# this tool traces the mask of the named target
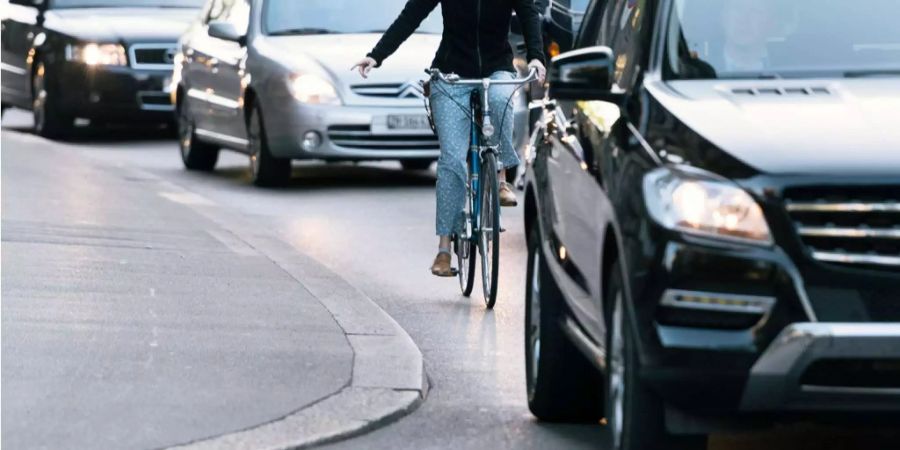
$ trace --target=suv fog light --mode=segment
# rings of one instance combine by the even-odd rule
[[[312,151],[318,148],[321,144],[322,140],[321,136],[318,132],[314,131],[309,131],[304,134],[303,139],[301,143],[301,148],[305,151]]]

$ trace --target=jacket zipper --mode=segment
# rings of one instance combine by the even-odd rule
[[[476,26],[476,53],[477,57],[478,77],[482,76],[482,59],[480,49],[480,27],[481,5],[481,0],[478,0],[477,3]]]

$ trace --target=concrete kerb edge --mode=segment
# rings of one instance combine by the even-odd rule
[[[301,284],[327,309],[344,332],[354,354],[351,382],[348,386],[314,403],[273,421],[224,435],[200,440],[172,448],[189,450],[230,448],[275,449],[300,449],[334,442],[357,436],[392,422],[414,411],[427,397],[428,384],[421,352],[406,331],[376,303],[337,274],[287,243],[264,233],[238,215],[225,210],[206,198],[143,170],[129,169],[143,177],[156,180],[161,196],[188,207],[210,220],[259,253],[267,257]]]

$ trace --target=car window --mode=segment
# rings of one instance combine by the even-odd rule
[[[103,7],[103,8],[116,7],[152,7],[175,8],[200,8],[204,2],[203,0],[52,0],[50,3],[50,8],[55,9]],[[15,3],[34,4],[34,2],[14,2]]]
[[[647,21],[645,17],[647,10],[647,0],[627,0],[620,1],[615,15],[611,15],[609,26],[616,29],[612,47],[615,57],[615,73],[614,77],[615,83],[624,89],[628,89],[634,81],[636,73],[640,68],[640,63],[643,53],[643,26]]]
[[[247,0],[213,0],[207,16],[206,21],[224,21],[233,24],[236,30],[241,34],[246,34],[249,25],[250,11],[250,6]]]
[[[869,0],[863,8],[858,0],[795,0],[788,2],[773,0],[676,0],[669,22],[665,57],[667,78],[761,78],[827,76],[857,76],[900,73],[900,26],[896,23],[900,13],[900,0]]]
[[[383,0],[375,1],[341,0],[268,0],[263,7],[263,28],[268,35],[342,33],[381,33],[389,27],[406,4],[406,0]],[[440,33],[442,29],[441,11],[439,5],[422,23],[416,31],[420,33]]]

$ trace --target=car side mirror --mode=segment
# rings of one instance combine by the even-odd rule
[[[612,82],[614,70],[614,57],[613,52],[609,47],[601,46],[593,46],[563,53],[553,58],[551,64],[549,91],[550,98],[561,100],[604,100],[609,101],[617,98],[618,94],[612,92]]]
[[[233,42],[242,43],[244,36],[240,34],[232,23],[221,21],[211,21],[208,25],[208,35],[215,38]]]

